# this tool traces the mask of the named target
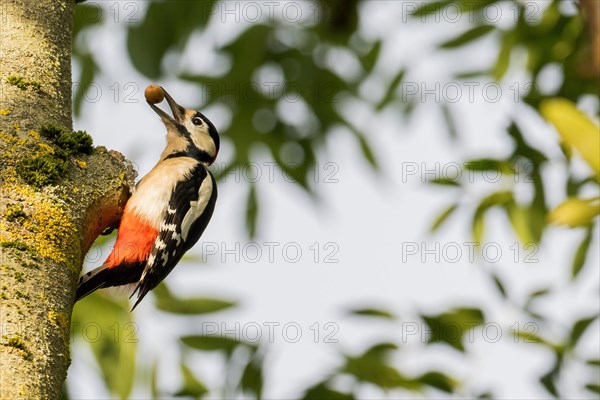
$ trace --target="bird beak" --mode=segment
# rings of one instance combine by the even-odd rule
[[[163,91],[168,104],[174,116],[172,117],[152,103],[148,102],[151,108],[160,116],[162,120],[165,125],[173,125],[176,129],[178,125],[182,125],[184,121],[184,117],[185,109],[176,103],[174,99],[161,87]]]

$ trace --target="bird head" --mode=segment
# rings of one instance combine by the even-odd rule
[[[150,106],[161,118],[167,129],[167,146],[163,152],[164,157],[174,154],[189,153],[190,156],[198,158],[209,165],[213,163],[217,156],[219,149],[220,141],[218,133],[215,127],[207,117],[198,111],[187,109],[177,104],[173,98],[161,87],[162,90],[173,115],[172,117],[154,104],[149,101],[147,101]]]

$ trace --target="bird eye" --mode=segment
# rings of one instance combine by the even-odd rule
[[[198,126],[202,125],[202,121],[201,118],[197,117],[194,117],[192,120],[192,122],[193,124]]]

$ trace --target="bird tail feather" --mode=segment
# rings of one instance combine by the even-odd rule
[[[81,276],[79,281],[78,288],[77,288],[75,301],[78,301],[90,294],[96,290],[108,286],[109,270],[108,266],[103,265],[97,268],[96,268]]]

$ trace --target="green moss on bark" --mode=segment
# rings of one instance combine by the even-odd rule
[[[26,90],[30,89],[35,92],[40,93],[41,91],[41,85],[38,81],[28,80],[22,77],[12,75],[7,77],[6,82],[11,85],[15,86],[21,90]]]
[[[54,184],[58,182],[68,168],[68,163],[61,157],[50,154],[48,154],[31,159],[21,160],[17,166],[17,172],[22,179],[28,184],[40,190],[44,186]]]

